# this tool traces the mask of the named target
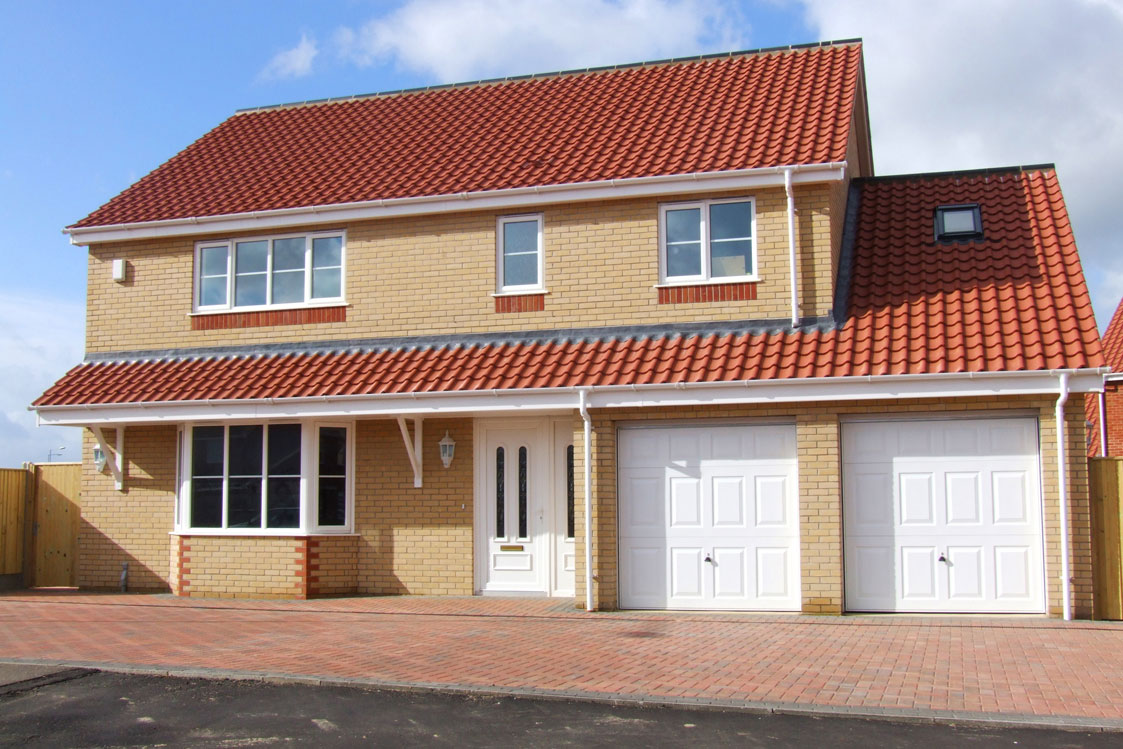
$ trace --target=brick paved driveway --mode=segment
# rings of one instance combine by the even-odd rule
[[[307,601],[204,601],[161,596],[66,593],[21,593],[0,596],[0,660],[39,660],[170,669],[217,669],[317,677],[368,679],[378,683],[432,685],[538,693],[752,705],[852,708],[862,711],[923,711],[989,713],[1123,720],[1123,626],[1111,622],[1063,622],[1033,618],[872,617],[816,618],[770,615],[726,615],[647,613],[584,613],[573,609],[571,600],[475,598],[359,598]]]

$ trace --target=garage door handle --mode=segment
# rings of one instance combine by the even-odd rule
[[[939,562],[947,562],[947,560],[944,554],[940,554],[939,558],[938,559]]]
[[[706,555],[705,559],[704,557],[704,562],[707,562],[712,563],[713,559],[709,556],[711,555]]]

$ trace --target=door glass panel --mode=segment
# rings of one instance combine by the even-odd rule
[[[502,539],[506,536],[505,527],[505,456],[503,447],[498,447],[496,451],[496,525],[495,536]]]
[[[518,480],[519,526],[519,538],[528,538],[527,515],[527,506],[528,502],[527,491],[527,448],[523,445],[519,450]]]
[[[566,538],[571,539],[575,538],[575,495],[574,472],[574,445],[569,445],[566,449],[567,503],[567,523]]]

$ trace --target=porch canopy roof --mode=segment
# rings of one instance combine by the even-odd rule
[[[522,334],[332,342],[293,346],[140,352],[96,356],[72,369],[31,405],[45,423],[79,423],[306,414],[463,412],[510,408],[574,408],[574,389],[591,387],[589,406],[604,406],[1056,392],[1058,371],[1072,372],[1071,390],[1101,390],[1104,359],[1088,293],[1055,172],[1049,166],[964,173],[861,179],[853,184],[834,314],[794,330],[779,321],[533,332]],[[931,229],[936,205],[979,203],[985,238],[962,243],[936,243]]]

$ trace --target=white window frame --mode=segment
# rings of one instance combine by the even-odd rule
[[[267,422],[242,420],[183,424],[179,430],[179,449],[175,533],[186,535],[242,536],[291,536],[352,534],[355,523],[355,423],[350,421],[321,421],[294,419],[280,419]],[[291,528],[245,528],[211,527],[195,528],[190,525],[191,514],[193,429],[197,427],[220,426],[224,428],[223,495],[223,523],[227,523],[229,479],[229,427],[250,425],[266,427],[275,424],[289,424],[298,423],[301,427],[301,458],[299,526]],[[342,526],[319,526],[318,521],[318,454],[320,429],[324,427],[346,428],[346,524]],[[267,471],[268,467],[265,463],[262,471]],[[263,507],[267,500],[263,493]]]
[[[496,225],[496,289],[497,295],[518,294],[545,292],[544,235],[544,218],[542,213],[502,216],[498,217]],[[534,220],[537,224],[537,268],[538,284],[506,285],[504,275],[504,226],[508,223],[528,222]]]
[[[660,285],[664,286],[710,284],[759,281],[758,240],[755,198],[746,196],[659,204],[659,245]],[[709,228],[709,210],[712,205],[729,203],[749,203],[751,218],[751,233],[752,273],[738,276],[712,276],[711,271],[711,258]],[[668,275],[667,237],[666,216],[668,211],[688,209],[698,208],[700,213],[701,263],[701,274],[688,276],[672,276]]]
[[[192,311],[199,314],[294,309],[328,306],[339,306],[346,303],[347,249],[347,230],[326,230],[311,232],[299,232],[279,234],[228,238],[209,241],[199,241],[195,243],[192,300]],[[275,304],[268,301],[272,297],[273,274],[273,241],[294,238],[305,238],[304,300],[300,302]],[[235,253],[237,243],[268,241],[267,265],[264,273],[266,277],[265,304],[235,306]],[[313,240],[336,236],[341,238],[340,293],[337,297],[312,298]],[[218,305],[202,305],[201,300],[203,273],[202,250],[224,246],[227,251],[226,284],[226,303]]]

